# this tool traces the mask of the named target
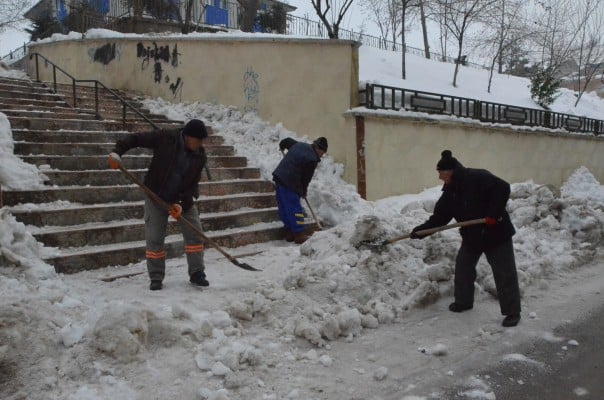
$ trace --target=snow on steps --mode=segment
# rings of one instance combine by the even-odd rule
[[[99,119],[90,100],[90,89],[77,89],[79,108],[68,107],[74,99],[61,97],[62,87],[57,95],[44,85],[30,81],[0,78],[0,111],[5,112],[11,122],[16,153],[25,161],[37,165],[48,178],[48,186],[39,190],[4,191],[4,202],[17,219],[29,226],[33,235],[47,246],[46,260],[59,272],[71,273],[83,270],[141,262],[144,257],[143,197],[141,190],[123,177],[119,172],[106,169],[106,157],[116,139],[130,131],[146,131],[150,126],[140,122],[140,117],[129,117],[126,126],[120,121],[121,105],[102,94],[99,114],[110,120]],[[209,238],[215,239],[220,246],[232,247],[281,238],[282,230],[275,204],[272,183],[260,179],[259,169],[248,166],[246,157],[235,156],[232,146],[224,146],[221,136],[211,134],[208,140],[208,165],[213,181],[204,173],[200,187],[201,196],[197,201],[203,228]],[[123,157],[124,165],[142,179],[150,161],[150,154],[134,149]],[[183,256],[182,237],[176,224],[172,222],[169,226],[166,247],[169,257]],[[183,126],[181,121],[168,121],[165,116],[153,115],[141,109],[142,113],[162,127],[170,128]],[[126,99],[133,104],[138,104],[134,99]]]

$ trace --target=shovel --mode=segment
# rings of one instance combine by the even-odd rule
[[[201,238],[212,246],[232,263],[238,267],[250,271],[262,271],[255,268],[246,263],[240,262],[236,259],[227,253],[214,241],[207,236],[193,224],[184,218],[179,218],[179,220],[186,224],[191,229],[198,234]],[[119,168],[130,180],[141,188],[150,198],[167,211],[172,207],[152,191],[134,175],[119,163]]]
[[[416,235],[421,236],[427,236],[432,234],[438,232],[450,229],[469,226],[483,224],[487,221],[483,218],[480,219],[468,220],[438,227],[422,230],[415,232]],[[411,233],[407,234],[390,239],[384,240],[366,240],[359,243],[356,247],[364,246],[372,249],[379,250],[385,246],[401,240],[406,239],[411,237]]]
[[[305,202],[309,209],[316,224],[319,230],[322,230],[323,228],[315,214],[309,202],[305,196],[304,198]]]

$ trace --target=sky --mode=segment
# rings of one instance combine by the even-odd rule
[[[30,204],[0,208],[0,365],[10,365],[11,378],[0,382],[0,395],[3,399],[128,400],[158,399],[247,400],[381,399],[414,400],[442,399],[448,385],[463,385],[458,398],[495,400],[497,388],[482,370],[488,366],[511,363],[528,370],[547,367],[546,361],[519,350],[528,341],[556,343],[558,357],[570,357],[582,343],[575,338],[558,336],[554,329],[600,306],[604,284],[602,244],[604,240],[604,187],[585,167],[580,167],[558,188],[543,185],[527,176],[524,182],[511,182],[511,194],[507,207],[517,231],[514,243],[523,306],[522,319],[515,328],[502,328],[492,275],[483,257],[479,263],[474,310],[459,314],[446,310],[452,299],[453,262],[461,240],[456,229],[447,230],[422,240],[401,240],[379,250],[358,245],[364,240],[378,240],[402,235],[428,218],[441,191],[436,171],[432,188],[370,202],[359,198],[353,186],[342,181],[343,165],[333,162],[328,153],[319,165],[309,189],[308,199],[324,228],[300,246],[280,240],[224,250],[262,272],[241,271],[214,249],[205,251],[206,271],[211,287],[202,289],[189,285],[184,257],[169,260],[163,291],[149,292],[144,262],[66,275],[57,274],[42,259],[61,250],[42,246],[32,238],[32,229],[16,221],[10,210],[36,207]],[[288,136],[307,141],[315,139],[226,106],[200,103],[174,104],[158,98],[144,100],[148,109],[176,120],[203,119],[268,179],[280,159],[278,141]],[[409,81],[398,80],[401,55],[362,47],[359,56],[361,85],[367,81],[400,86],[412,84],[425,90],[458,91],[469,97],[498,99],[500,103],[531,104],[526,79],[496,76],[492,94],[485,94],[486,72],[462,67],[459,89],[452,88],[441,68],[452,73],[452,65],[409,57]],[[0,112],[0,180],[4,190],[34,188],[42,184],[44,171],[23,163],[13,155],[14,143],[8,119]],[[588,95],[573,113],[604,117],[603,100]],[[553,108],[567,111],[574,93],[562,91]],[[590,387],[575,387],[568,398],[589,398]],[[127,273],[139,274],[105,283],[102,279]],[[426,162],[426,168],[434,168],[438,154]],[[2,75],[25,78],[22,73],[11,71]],[[509,382],[520,387],[525,383],[520,379]],[[111,36],[107,31],[88,34]],[[46,207],[63,207],[60,201]],[[464,154],[454,154],[463,164]]]

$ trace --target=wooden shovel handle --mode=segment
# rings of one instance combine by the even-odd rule
[[[422,230],[415,232],[416,235],[421,236],[427,236],[432,234],[438,232],[450,229],[469,226],[483,224],[487,221],[484,217],[480,219],[468,220],[438,227]],[[406,234],[386,241],[384,244],[390,244],[401,240],[406,239],[411,237],[411,233]]]

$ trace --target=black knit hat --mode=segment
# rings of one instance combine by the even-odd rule
[[[437,164],[437,170],[454,170],[458,168],[463,166],[457,159],[452,156],[452,152],[449,150],[444,150],[441,154],[441,158]]]
[[[201,120],[195,119],[191,119],[185,126],[182,131],[184,135],[201,139],[206,138],[208,135],[205,125]]]
[[[325,152],[327,152],[328,147],[328,143],[326,138],[324,137],[318,137],[313,143],[316,147]]]

